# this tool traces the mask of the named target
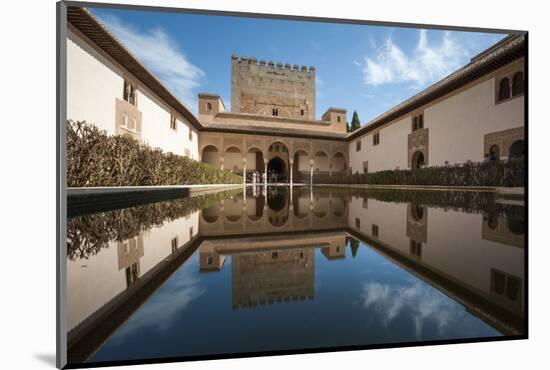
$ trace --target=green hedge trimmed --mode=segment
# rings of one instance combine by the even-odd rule
[[[166,222],[170,222],[217,203],[239,193],[243,190],[239,189],[215,193],[177,199],[122,209],[97,213],[68,219],[67,226],[67,256],[69,260],[82,259],[87,259],[91,256],[96,255],[101,249],[109,247],[109,242],[116,241],[125,241],[153,228],[162,226]]]
[[[363,174],[357,174],[342,176],[314,175],[314,182],[332,184],[361,184],[384,185],[424,185],[447,186],[473,186],[518,187],[524,186],[525,178],[523,157],[504,161],[493,161],[486,163],[469,162],[455,165],[427,167],[411,170],[389,170]]]
[[[67,123],[67,183],[69,187],[120,186],[182,185],[191,184],[242,183],[242,177],[229,172],[214,168],[204,163],[196,161],[186,157],[164,152],[160,149],[151,147],[141,143],[131,137],[118,135],[110,136],[104,131],[84,121],[69,121]]]

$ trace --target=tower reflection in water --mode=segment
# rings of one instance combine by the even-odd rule
[[[106,360],[117,357],[110,343],[136,325],[159,326],[151,311],[163,298],[163,291],[178,283],[178,274],[171,275],[167,270],[185,272],[187,284],[195,284],[193,298],[185,303],[194,314],[176,316],[188,330],[197,324],[230,327],[253,323],[258,314],[299,337],[298,330],[312,331],[311,327],[286,327],[285,321],[276,321],[278,307],[293,315],[310,320],[318,313],[342,312],[332,318],[331,336],[322,339],[319,345],[380,343],[403,340],[413,334],[404,326],[349,332],[368,317],[380,324],[395,325],[387,313],[396,311],[409,315],[429,303],[438,310],[416,314],[427,315],[421,320],[439,320],[440,334],[414,334],[416,340],[462,338],[490,334],[518,335],[524,333],[524,206],[496,200],[489,194],[356,191],[303,187],[248,188],[246,193],[233,193],[209,203],[207,208],[184,212],[178,200],[78,217],[69,221],[69,252],[68,265],[69,351],[74,362]],[[194,337],[196,351],[158,349],[142,352],[145,357],[180,356],[211,353],[230,347],[235,351],[310,345],[305,341],[268,342],[257,332],[249,332],[241,339],[236,330],[230,335],[235,347],[228,346],[222,332],[201,346]],[[180,339],[178,323],[174,321],[168,328],[168,336]],[[245,347],[251,337],[257,340],[254,348]],[[228,316],[224,308],[244,316]],[[315,303],[315,308],[302,309],[307,302]],[[127,358],[133,354],[122,351],[120,357]]]

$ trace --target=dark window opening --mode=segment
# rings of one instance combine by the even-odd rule
[[[505,77],[501,79],[499,84],[498,101],[501,101],[510,98],[510,86],[509,79]]]
[[[372,236],[378,238],[379,233],[379,229],[378,225],[373,224],[372,227]]]
[[[516,72],[513,77],[512,86],[512,96],[515,96],[523,93],[524,91],[524,79],[523,72]]]
[[[410,254],[420,258],[421,256],[422,258],[422,243],[411,239],[410,244]]]

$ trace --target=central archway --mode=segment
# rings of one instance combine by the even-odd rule
[[[414,169],[423,167],[425,165],[425,161],[423,152],[422,151],[418,151],[414,153],[412,159],[412,168]]]
[[[279,157],[277,156],[271,159],[268,163],[268,181],[273,183],[278,182],[287,182],[287,174],[288,173],[285,162]]]

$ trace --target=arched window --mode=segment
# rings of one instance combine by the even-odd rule
[[[413,119],[413,131],[416,131],[418,128],[418,117],[415,116]]]
[[[207,111],[211,111],[212,109],[212,104],[209,102],[207,102],[206,105],[206,109]]]
[[[510,155],[508,155],[512,158],[521,158],[524,154],[524,140],[516,140],[510,147]]]
[[[419,129],[423,129],[423,114],[420,114],[418,117],[418,127]]]
[[[509,79],[505,77],[501,79],[499,85],[498,100],[501,101],[510,98],[510,88]]]
[[[523,93],[524,91],[524,81],[523,72],[519,71],[514,74],[512,84],[512,96],[515,96]]]
[[[337,122],[341,122],[341,117],[339,116],[337,116]]]

